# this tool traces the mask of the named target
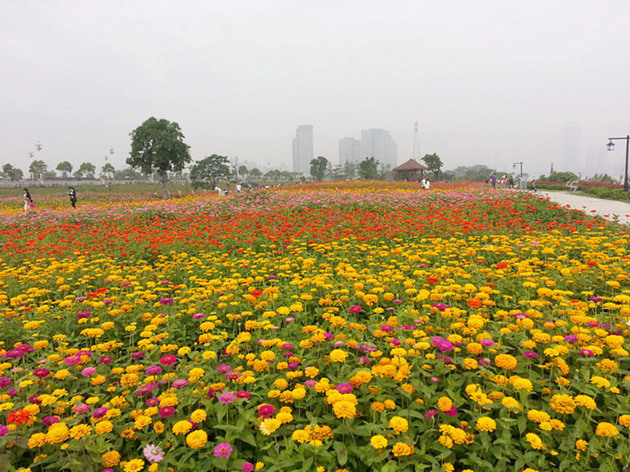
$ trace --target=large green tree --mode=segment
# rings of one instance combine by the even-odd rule
[[[424,161],[428,169],[428,171],[432,173],[435,180],[438,180],[440,175],[443,164],[439,156],[435,153],[431,154],[427,154],[420,160]]]
[[[230,177],[231,173],[228,157],[214,154],[196,163],[192,168],[190,174],[190,178],[192,182],[193,188],[207,188],[214,189],[220,179],[225,179]]]
[[[315,181],[321,181],[325,178],[327,170],[329,163],[327,159],[321,155],[316,158],[310,161],[310,174]]]
[[[189,147],[184,141],[184,136],[179,125],[175,122],[171,122],[167,120],[151,117],[129,134],[132,140],[130,157],[125,161],[133,168],[139,168],[145,174],[151,174],[155,171],[159,176],[162,184],[163,198],[165,199],[170,197],[168,190],[168,172],[181,172],[192,159],[189,152]]]
[[[67,178],[72,172],[73,167],[71,163],[67,161],[62,161],[64,162],[61,162],[57,165],[56,170],[62,172],[62,176],[63,178]]]
[[[96,170],[96,166],[93,164],[88,162],[84,162],[78,168],[73,175],[78,178],[84,178],[93,179],[95,175]]]
[[[378,168],[380,161],[377,160],[372,156],[365,159],[359,163],[358,169],[359,177],[363,179],[369,180],[378,178]]]
[[[48,170],[46,163],[42,160],[34,160],[29,167],[29,172],[31,175],[32,179],[41,178]]]
[[[20,169],[15,167],[8,163],[2,166],[2,172],[5,178],[8,178],[12,181],[17,180],[21,180],[23,177],[23,171]]]

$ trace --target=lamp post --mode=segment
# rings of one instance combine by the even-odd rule
[[[609,142],[607,145],[608,151],[613,151],[615,144],[612,142],[615,140],[625,140],[626,142],[625,168],[624,177],[624,192],[628,192],[629,187],[628,176],[628,161],[630,142],[630,134],[625,137],[615,137],[609,138]]]
[[[523,174],[522,169],[523,162],[521,161],[522,162],[517,162],[513,163],[513,168],[515,168],[517,164],[518,165],[520,166],[520,172],[519,187],[522,187],[523,186],[522,181]]]

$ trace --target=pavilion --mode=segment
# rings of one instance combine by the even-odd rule
[[[393,169],[393,171],[395,174],[395,180],[412,181],[418,181],[424,178],[424,171],[428,171],[428,167],[422,165],[413,159],[409,159],[408,161]],[[417,173],[420,172],[420,176],[418,178]]]

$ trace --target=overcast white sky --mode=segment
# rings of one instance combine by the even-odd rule
[[[52,168],[65,159],[76,166],[87,160],[101,167],[111,145],[114,167],[123,168],[130,149],[129,133],[150,116],[179,122],[195,160],[214,153],[291,170],[291,142],[298,124],[313,124],[315,153],[338,163],[338,139],[348,136],[359,138],[362,129],[379,128],[389,130],[399,147],[399,164],[413,156],[414,122],[420,123],[420,154],[438,152],[447,170],[462,165],[485,164],[500,171],[512,170],[513,162],[523,161],[523,171],[535,176],[549,171],[550,166],[589,175],[603,171],[620,178],[625,163],[625,143],[618,141],[615,152],[606,152],[607,137],[630,134],[630,0],[529,0],[525,2],[498,0],[406,0],[318,0],[176,1],[157,0],[0,0],[0,164],[10,163],[28,171],[30,150]],[[34,151],[39,140],[43,150]]]

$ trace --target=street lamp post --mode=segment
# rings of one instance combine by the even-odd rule
[[[522,179],[523,175],[522,168],[523,162],[521,161],[522,162],[517,162],[513,163],[513,168],[515,168],[517,164],[518,165],[520,166],[520,172],[519,187],[522,187]]]
[[[615,144],[612,142],[615,140],[625,140],[626,142],[625,168],[624,177],[624,192],[628,192],[629,187],[628,176],[628,162],[630,142],[630,134],[625,137],[615,137],[609,138],[609,142],[607,145],[608,151],[613,151]]]

